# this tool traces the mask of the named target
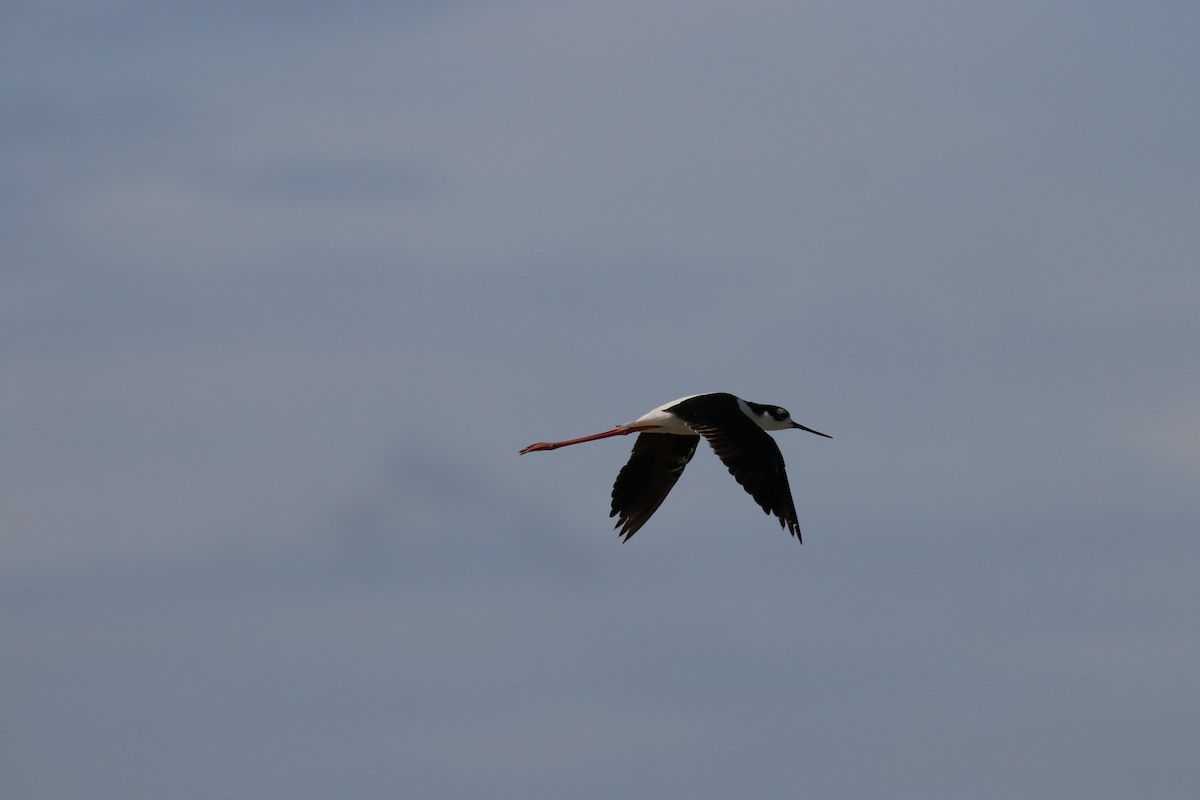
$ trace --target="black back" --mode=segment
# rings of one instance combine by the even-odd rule
[[[774,514],[788,531],[802,541],[798,521],[782,455],[774,439],[744,413],[734,395],[726,393],[711,393],[686,399],[668,409],[706,439],[733,476],[768,514]]]

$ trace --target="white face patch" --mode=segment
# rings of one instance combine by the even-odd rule
[[[795,426],[791,421],[790,413],[782,407],[759,404],[750,404],[739,399],[739,405],[742,411],[762,429],[770,431],[784,430]]]

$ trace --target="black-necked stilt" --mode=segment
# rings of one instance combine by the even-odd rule
[[[781,451],[766,431],[796,428],[827,438],[833,438],[794,422],[784,408],[745,401],[729,393],[707,393],[681,398],[661,406],[631,422],[597,434],[564,441],[535,443],[521,450],[522,454],[639,432],[629,461],[620,471],[613,487],[610,517],[618,516],[616,526],[626,541],[644,525],[661,504],[692,457],[702,435],[732,474],[768,515],[772,513],[801,542],[801,535]]]

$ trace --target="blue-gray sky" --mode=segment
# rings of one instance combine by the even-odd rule
[[[614,797],[1175,798],[1200,785],[1200,581],[1200,55],[1196,4],[615,2],[67,3],[8,3],[0,13],[0,364],[0,618],[0,789],[11,798],[609,798]],[[609,485],[628,453],[627,439],[518,458],[522,445],[598,431],[680,395],[717,389],[781,406],[835,439],[780,433],[806,543],[787,538],[703,449],[653,521],[622,546],[607,520]]]

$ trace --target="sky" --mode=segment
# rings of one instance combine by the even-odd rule
[[[0,623],[0,793],[9,798],[609,798],[614,797],[1179,798],[1200,786],[1200,539],[1200,56],[1194,3],[554,2],[96,2],[6,3],[0,13]],[[598,432],[677,397],[711,390],[778,405],[834,439],[779,432],[805,543],[780,532],[703,446],[665,505],[624,545],[607,518],[611,482],[629,454],[627,438],[519,457],[525,444]]]

